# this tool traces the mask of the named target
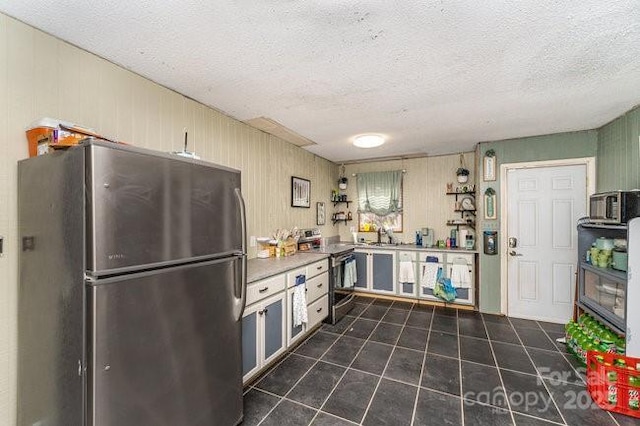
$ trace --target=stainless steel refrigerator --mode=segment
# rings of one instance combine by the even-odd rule
[[[19,215],[20,261],[18,359],[18,425],[160,426],[233,425],[242,421],[241,320],[246,295],[246,231],[240,172],[202,161],[121,145],[95,141],[70,149],[19,162]]]

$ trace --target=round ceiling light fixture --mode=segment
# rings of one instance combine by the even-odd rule
[[[385,139],[382,135],[376,134],[364,134],[355,137],[353,141],[353,145],[360,148],[372,148],[380,146],[385,143]]]

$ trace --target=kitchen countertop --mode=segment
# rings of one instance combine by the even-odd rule
[[[247,265],[247,283],[251,283],[275,275],[328,258],[328,254],[310,253],[298,253],[292,256],[276,258],[275,257],[264,259],[257,258],[248,260]]]
[[[470,250],[462,248],[441,248],[433,247],[429,248],[420,246],[413,244],[400,244],[396,245],[392,244],[384,244],[380,246],[376,245],[362,244],[357,244],[347,243],[346,245],[355,248],[353,249],[358,249],[391,250],[414,251],[443,252],[462,253],[469,253],[474,254],[479,253],[477,249]]]
[[[332,255],[346,251],[351,250],[357,246],[350,243],[336,243],[334,244],[330,244],[323,247],[310,249],[307,253],[320,253],[330,255]]]

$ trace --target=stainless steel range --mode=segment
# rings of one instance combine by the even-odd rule
[[[355,300],[354,289],[354,285],[356,277],[355,260],[353,253],[355,247],[351,244],[339,243],[339,236],[323,238],[318,228],[302,230],[302,236],[299,240],[299,245],[300,253],[308,252],[329,254],[329,262],[330,266],[329,277],[329,314],[325,321],[326,323],[334,324],[347,314],[354,306]],[[352,277],[345,279],[345,275]]]
[[[347,314],[353,308],[355,299],[353,282],[349,283],[349,279],[345,279],[345,275],[350,274],[347,270],[349,264],[354,258],[353,252],[354,250],[353,246],[349,244],[330,244],[312,250],[316,253],[325,253],[330,255],[329,260],[330,267],[329,276],[329,314],[325,321],[326,323],[334,324]],[[355,275],[355,268],[352,273]]]
[[[328,316],[325,321],[333,325],[342,318],[354,307],[355,300],[354,287],[352,282],[350,286],[345,286],[345,270],[349,262],[355,263],[355,259],[353,253],[354,249],[351,247],[335,253],[330,254],[330,261],[329,300],[329,304],[331,308]]]

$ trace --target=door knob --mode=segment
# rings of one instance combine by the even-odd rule
[[[509,251],[509,255],[512,256],[523,256],[522,254],[518,253],[517,254],[514,250],[510,250],[512,251]]]

